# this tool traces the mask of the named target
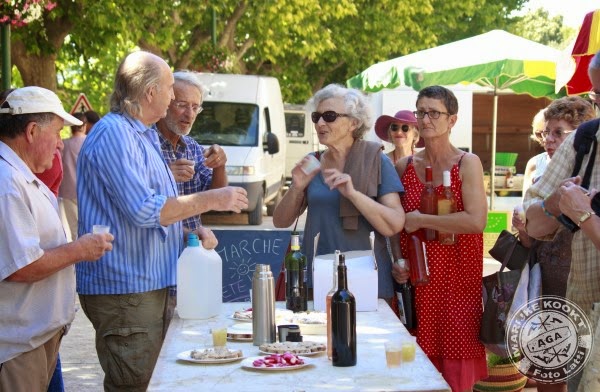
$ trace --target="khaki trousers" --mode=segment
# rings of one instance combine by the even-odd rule
[[[96,331],[95,341],[99,362],[105,374],[104,381],[104,391],[145,391],[148,385],[164,339],[165,318],[168,294],[168,288],[148,292],[117,295],[79,295],[81,307]]]
[[[61,339],[66,329],[61,328],[53,337],[44,344],[35,349],[20,355],[6,362],[0,364],[0,392],[45,392],[47,389],[55,369]]]

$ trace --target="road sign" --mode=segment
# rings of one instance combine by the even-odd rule
[[[93,110],[91,105],[89,101],[84,93],[80,93],[78,97],[70,111],[70,114],[74,114],[76,112],[85,112],[91,110]]]

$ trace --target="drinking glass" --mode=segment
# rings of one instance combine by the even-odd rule
[[[214,347],[223,347],[226,345],[227,335],[227,327],[225,326],[218,326],[216,327],[211,329],[212,338]]]
[[[386,361],[388,368],[395,368],[400,367],[402,360],[402,349],[399,341],[386,341],[384,344],[385,349]]]
[[[411,336],[412,337],[405,337],[401,342],[401,350],[402,362],[412,362],[415,360],[416,352],[416,343],[415,338]]]
[[[110,226],[104,225],[93,225],[92,229],[92,233],[95,234],[106,234],[110,232]]]

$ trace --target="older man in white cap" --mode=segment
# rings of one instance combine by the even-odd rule
[[[0,214],[0,315],[0,391],[45,391],[54,371],[60,341],[75,314],[75,283],[74,264],[83,260],[96,260],[112,248],[112,234],[84,235],[74,242],[68,243],[59,217],[56,197],[34,174],[51,167],[55,149],[62,143],[59,134],[64,125],[80,125],[80,121],[65,112],[59,98],[51,91],[38,87],[23,87],[12,92],[0,108]]]

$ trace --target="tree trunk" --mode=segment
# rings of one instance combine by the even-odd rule
[[[56,68],[55,63],[57,56],[56,54],[50,54],[43,56],[27,53],[24,45],[21,41],[12,42],[12,47],[11,54],[14,64],[19,71],[23,80],[25,86],[37,86],[46,88],[53,91],[57,90]]]

